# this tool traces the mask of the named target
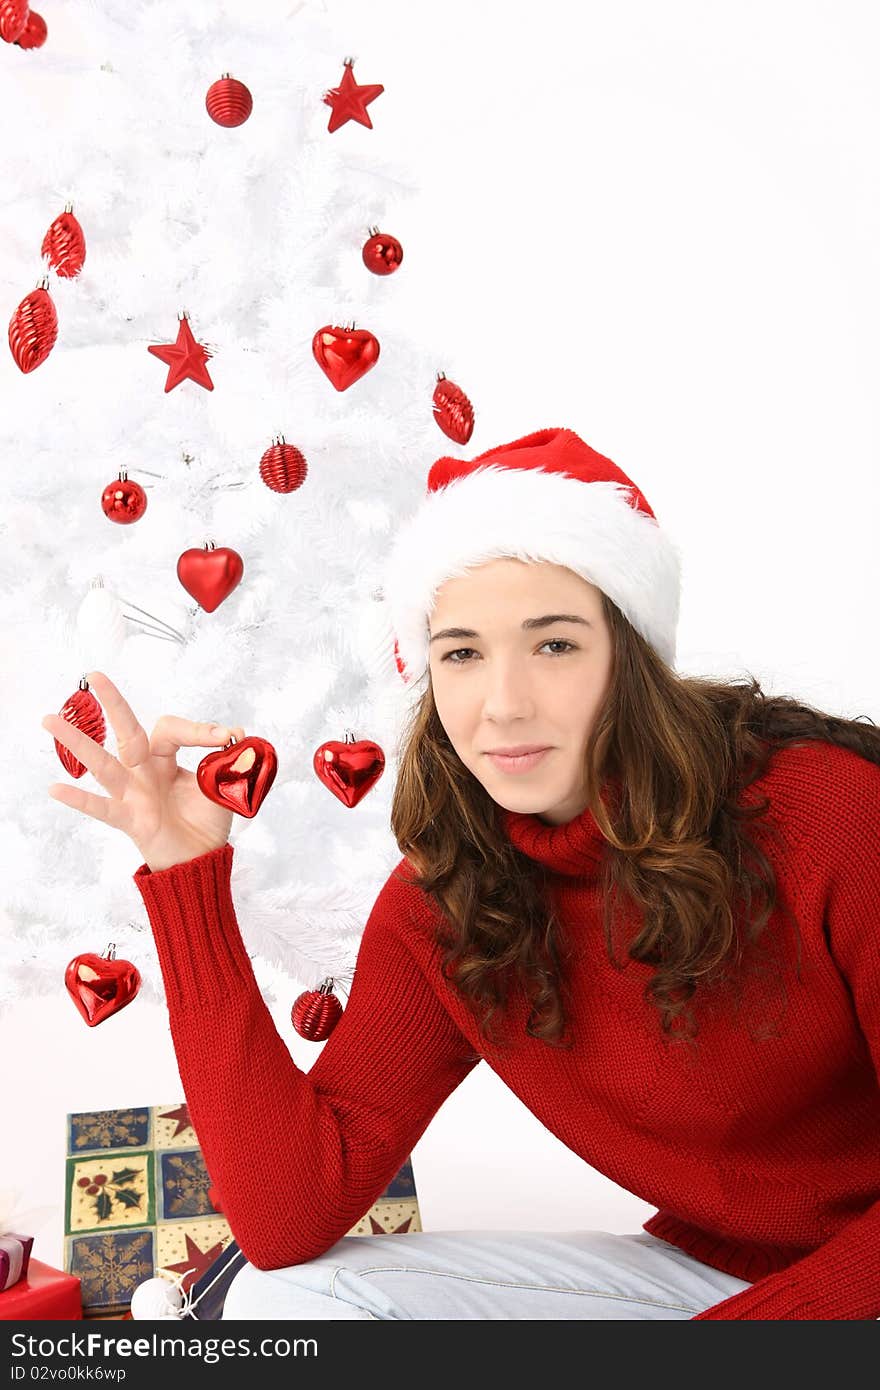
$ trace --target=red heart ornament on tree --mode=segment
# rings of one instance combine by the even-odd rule
[[[315,332],[312,343],[312,349],[315,359],[337,391],[344,391],[374,366],[379,356],[380,348],[378,340],[369,330],[327,325]]]
[[[329,790],[345,805],[350,808],[356,806],[377,781],[384,771],[385,757],[381,747],[371,740],[355,740],[351,731],[347,729],[345,741],[328,741],[319,746],[313,756],[313,766],[318,777]]]
[[[247,736],[238,743],[233,739],[223,749],[210,753],[203,758],[196,771],[197,782],[204,795],[219,805],[247,818],[255,816],[273,783],[277,772],[277,757],[274,748],[268,741],[257,736]]]
[[[232,549],[225,547],[216,548],[213,542],[208,542],[201,550],[193,548],[182,552],[177,563],[177,575],[181,584],[197,601],[206,612],[213,612],[237,586],[243,577],[244,569],[242,557]]]
[[[95,1026],[130,1003],[139,991],[141,979],[138,969],[129,961],[115,958],[115,947],[110,943],[104,956],[93,953],[83,953],[72,959],[65,970],[65,985],[78,1010],[89,1027]]]

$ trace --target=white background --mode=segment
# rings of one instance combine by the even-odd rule
[[[683,674],[757,675],[768,693],[791,693],[834,713],[880,717],[876,626],[877,580],[880,179],[878,171],[880,12],[870,0],[600,3],[446,0],[438,6],[393,0],[374,6],[330,0],[325,11],[339,31],[339,58],[354,55],[357,81],[385,83],[370,111],[375,132],[348,127],[348,139],[407,140],[421,188],[388,229],[404,242],[409,317],[443,369],[470,393],[479,416],[474,453],[542,426],[569,425],[633,477],[683,551],[685,566],[677,666]],[[163,1008],[143,1000],[99,1029],[85,1029],[61,990],[9,1008],[0,1022],[4,1075],[0,1186],[20,1188],[23,1205],[49,1205],[33,1253],[56,1266],[62,1261],[64,1117],[68,1111],[183,1099]],[[546,1131],[482,1064],[446,1103],[412,1154],[424,1228],[636,1228],[654,1210],[585,1165]],[[293,1038],[292,1055],[307,1070],[316,1046]]]

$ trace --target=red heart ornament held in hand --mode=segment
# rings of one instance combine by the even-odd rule
[[[273,783],[277,772],[277,757],[273,746],[266,740],[256,736],[247,736],[238,743],[234,739],[223,749],[207,754],[198,765],[196,775],[199,787],[203,794],[217,804],[247,818],[255,816]]]
[[[315,359],[337,391],[345,390],[367,373],[377,362],[380,350],[379,341],[368,330],[325,325],[314,334],[312,348]]]
[[[237,586],[243,577],[244,569],[243,560],[238,553],[227,547],[215,548],[212,541],[201,550],[193,548],[182,552],[177,563],[177,575],[181,584],[197,601],[206,612],[213,612]]]
[[[313,767],[320,780],[342,803],[350,808],[356,806],[377,781],[384,771],[385,757],[379,745],[370,740],[355,740],[347,734],[345,742],[328,741],[318,747],[313,756]]]
[[[141,984],[141,976],[135,965],[127,960],[115,959],[112,943],[104,956],[93,953],[83,953],[72,959],[65,970],[65,985],[78,1010],[88,1026],[93,1027],[131,1002],[138,992]]]

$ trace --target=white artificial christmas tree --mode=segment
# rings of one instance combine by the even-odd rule
[[[0,364],[0,430],[4,467],[0,597],[6,677],[0,825],[4,854],[0,955],[0,1001],[60,991],[70,958],[115,942],[117,955],[137,963],[145,997],[162,998],[161,974],[145,914],[130,877],[142,859],[127,836],[50,798],[47,788],[60,780],[106,796],[89,772],[76,782],[62,767],[41,717],[62,708],[88,670],[102,670],[117,685],[148,732],[163,713],[236,725],[271,742],[278,755],[278,775],[256,818],[233,820],[233,892],[245,942],[267,998],[294,996],[333,974],[346,994],[368,908],[400,854],[388,827],[399,730],[410,697],[389,656],[379,585],[383,560],[398,522],[417,506],[430,460],[455,448],[438,429],[430,404],[438,372],[452,366],[425,326],[407,318],[406,263],[390,276],[371,275],[360,253],[372,227],[402,236],[403,205],[416,189],[418,154],[405,146],[406,118],[383,75],[381,39],[354,60],[357,81],[386,85],[369,109],[373,129],[351,120],[331,133],[324,93],[339,84],[351,46],[319,6],[289,4],[169,3],[165,0],[110,6],[71,0],[50,15],[46,44],[32,51],[2,45],[3,107],[15,124],[4,136],[0,277],[8,317],[45,274],[58,317],[58,340],[42,365],[24,374],[7,348]],[[348,729],[383,746],[386,772],[356,808],[347,808],[321,784],[312,767],[314,749]],[[369,328],[382,345],[377,364],[350,388],[337,393],[312,356],[312,336],[324,324]],[[177,580],[177,557],[210,541],[242,555],[244,578],[215,611],[206,613]],[[207,351],[212,392],[188,379],[166,393],[167,369],[147,347],[174,341],[182,311]],[[82,273],[63,279],[39,255],[46,228],[69,202],[86,238]],[[258,462],[278,434],[301,450],[309,468],[302,486],[284,495],[264,485]],[[206,91],[225,72],[245,83],[253,98],[252,114],[234,129],[216,124],[206,111]],[[123,470],[146,490],[147,510],[134,524],[116,525],[101,510],[101,493]],[[207,749],[184,749],[178,760],[193,772]],[[105,748],[117,751],[109,719]]]

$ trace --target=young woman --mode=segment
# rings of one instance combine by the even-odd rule
[[[207,1166],[245,1261],[226,1294],[224,1318],[497,1319],[878,1319],[880,1297],[880,729],[741,685],[673,672],[680,571],[675,549],[632,481],[569,430],[548,429],[466,461],[444,457],[431,468],[425,501],[394,542],[385,587],[398,671],[417,693],[400,747],[390,826],[403,856],[379,893],[364,929],[345,1013],[307,1074],[294,1064],[259,992],[231,901],[230,816],[204,798],[174,757],[179,747],[224,744],[230,732],[165,716],[149,738],[120,694],[101,672],[89,676],[117,734],[119,760],[54,715],[43,721],[111,793],[104,799],[64,785],[49,790],[67,805],[127,831],[145,858],[135,875],[156,940],[182,1083]],[[658,1209],[638,1232],[442,1231],[368,1237],[346,1235],[392,1180],[440,1105],[483,1058],[549,1130],[590,1165]]]

